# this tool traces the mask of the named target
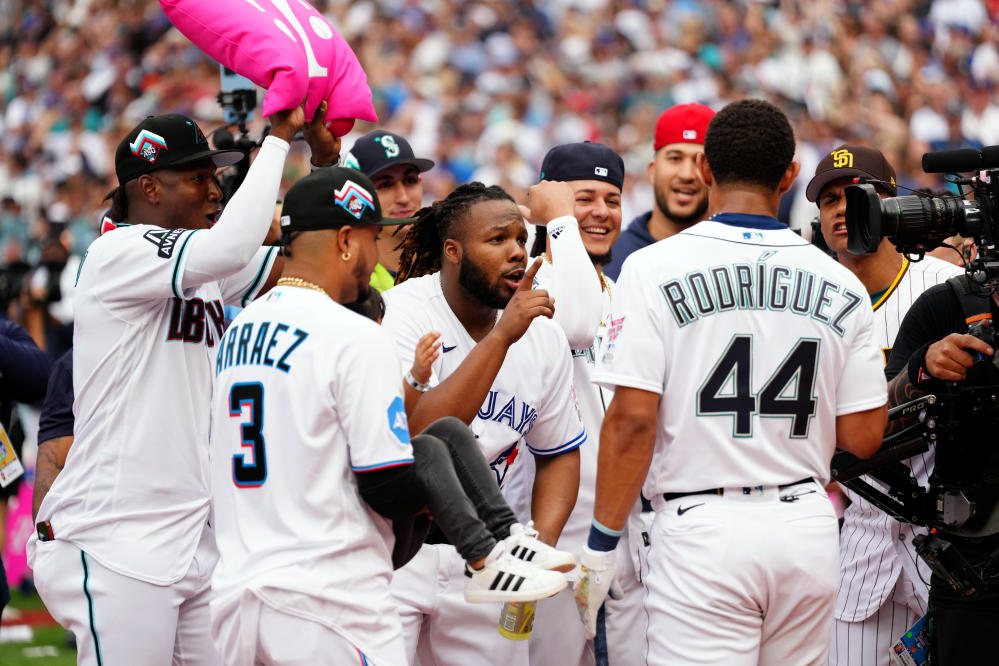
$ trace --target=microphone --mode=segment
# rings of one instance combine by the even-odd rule
[[[922,158],[922,168],[925,173],[956,173],[976,171],[982,169],[999,168],[999,145],[986,146],[980,150],[965,148],[947,150],[925,153]]]

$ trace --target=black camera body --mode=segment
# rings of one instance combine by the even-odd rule
[[[967,266],[969,274],[976,283],[993,287],[999,286],[999,170],[999,146],[989,146],[980,151],[964,149],[926,153],[923,157],[923,170],[929,173],[958,173],[978,171],[973,177],[950,176],[946,179],[960,188],[969,187],[974,199],[967,199],[962,196],[946,197],[907,195],[882,199],[871,184],[850,185],[845,188],[846,202],[847,249],[853,254],[870,254],[875,253],[883,238],[887,238],[904,254],[921,257],[925,252],[941,245],[948,238],[955,235],[973,238],[978,246],[978,257]]]

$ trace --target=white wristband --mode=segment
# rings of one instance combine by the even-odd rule
[[[406,383],[419,392],[424,393],[430,389],[430,384],[419,382],[413,375],[411,370],[408,370],[404,378]]]

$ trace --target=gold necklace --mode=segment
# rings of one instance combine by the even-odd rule
[[[276,285],[293,286],[308,289],[320,292],[329,297],[329,295],[323,288],[316,284],[297,277],[282,277],[277,281]]]

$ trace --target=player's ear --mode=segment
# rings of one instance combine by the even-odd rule
[[[353,251],[354,237],[354,229],[348,225],[337,228],[336,240],[337,248],[340,255],[348,255]]]
[[[161,183],[156,177],[150,174],[143,174],[136,179],[135,188],[141,197],[154,204],[159,203],[161,196]]]
[[[800,171],[800,163],[796,161],[792,161],[787,168],[778,186],[778,191],[782,194],[788,191],[797,177]]]
[[[443,247],[443,260],[451,263],[455,265],[459,264],[461,260],[463,250],[460,243],[456,240],[452,238],[444,240]]]
[[[695,157],[695,164],[706,186],[710,188],[714,184],[712,171],[704,153],[699,151]]]

